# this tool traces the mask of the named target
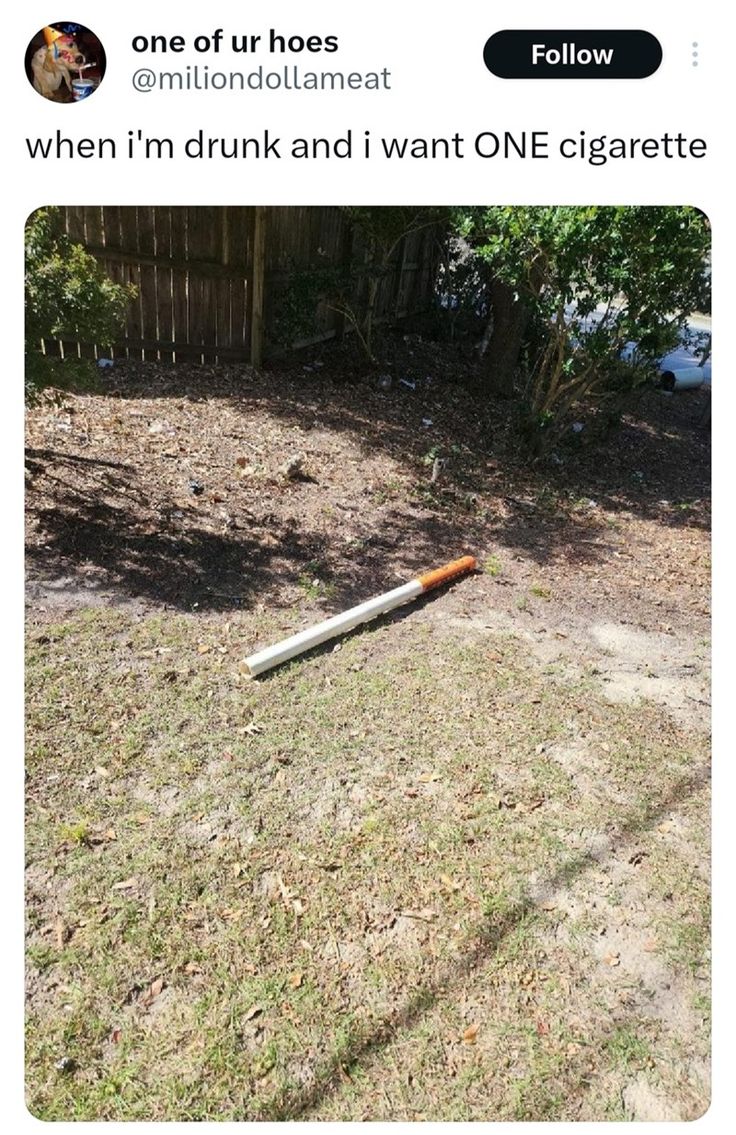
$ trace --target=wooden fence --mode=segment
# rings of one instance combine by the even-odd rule
[[[47,344],[45,349],[91,357],[102,355],[142,359],[215,361],[246,360],[258,366],[263,356],[279,347],[279,301],[290,281],[306,269],[353,267],[366,257],[360,233],[344,210],[334,207],[258,207],[80,206],[61,209],[66,233],[93,254],[114,281],[135,284],[138,296],[129,305],[123,337],[113,346],[71,342]],[[402,319],[431,305],[436,259],[436,230],[426,227],[402,239],[381,282],[375,308],[375,322]],[[317,309],[314,333],[293,346],[300,346],[339,336],[347,330],[344,317],[324,303]],[[368,283],[357,273],[354,286],[356,308]]]

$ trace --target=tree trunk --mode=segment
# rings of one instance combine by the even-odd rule
[[[493,322],[493,328],[488,347],[487,363],[484,386],[494,396],[510,396],[513,388],[513,379],[518,363],[529,313],[524,304],[516,297],[514,289],[505,283],[494,279],[490,287]]]

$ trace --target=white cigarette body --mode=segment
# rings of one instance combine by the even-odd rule
[[[461,559],[400,586],[319,623],[250,656],[243,661],[249,675],[254,677],[330,639],[419,596],[426,591],[475,568],[476,564],[474,557],[466,556]]]
[[[710,367],[696,367],[684,368],[677,370],[668,370],[661,373],[661,384],[663,389],[670,391],[697,388],[701,386],[710,379]]]
[[[356,606],[250,656],[245,661],[249,674],[255,676],[296,656],[339,634],[345,633],[356,626],[396,607],[422,593],[422,587],[417,579]]]

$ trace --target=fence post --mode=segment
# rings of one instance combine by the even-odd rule
[[[257,368],[261,366],[263,354],[263,325],[265,282],[266,207],[256,205],[255,210],[253,241],[253,256],[251,294],[250,362],[252,366]]]
[[[339,260],[340,270],[344,278],[341,282],[345,287],[346,293],[350,294],[351,289],[348,283],[352,261],[354,237],[353,221],[343,211],[341,214],[342,230],[340,242],[340,256]],[[344,340],[347,321],[344,310],[337,313],[335,321],[335,337],[337,341]]]
[[[221,221],[221,260],[223,265],[226,266],[230,264],[230,223],[229,206],[223,206],[220,213]]]

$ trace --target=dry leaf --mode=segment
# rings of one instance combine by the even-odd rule
[[[420,910],[405,910],[401,912],[403,916],[412,919],[428,922],[434,920],[437,916],[437,912],[428,908],[424,908]]]
[[[263,727],[259,725],[254,721],[252,721],[243,728],[243,732],[249,735],[255,735],[260,734],[264,732]]]
[[[104,779],[108,779],[111,775],[108,769],[103,766],[95,766],[95,772],[99,777]]]
[[[203,971],[201,966],[197,962],[190,961],[184,966],[184,970],[187,974],[194,975],[201,974]]]
[[[552,901],[547,901],[541,904],[541,909],[548,912],[553,911],[557,909],[557,904]]]
[[[473,1023],[466,1028],[463,1033],[463,1043],[470,1045],[474,1045],[477,1041],[477,1036],[480,1026],[478,1023]]]
[[[104,832],[104,839],[108,841],[116,841],[117,837],[115,829],[111,828]]]
[[[303,916],[305,910],[305,906],[302,900],[298,898],[295,898],[292,903],[293,912],[297,918]]]
[[[536,1030],[538,1035],[541,1036],[548,1034],[550,1031],[550,1026],[548,1022],[541,1020],[537,1020],[536,1025]]]
[[[122,1029],[119,1027],[115,1027],[112,1031],[110,1038],[111,1043],[118,1044],[121,1038],[122,1034]]]
[[[256,1004],[246,1011],[243,1018],[244,1022],[252,1020],[262,1014],[265,1010],[263,1006],[258,1004]]]
[[[138,880],[137,877],[129,877],[131,878],[113,884],[112,890],[127,890],[135,888],[138,884]]]
[[[164,978],[159,976],[150,985],[141,998],[141,1003],[144,1008],[149,1008],[155,999],[159,996],[163,989],[164,985]]]
[[[674,827],[672,821],[665,821],[657,826],[657,829],[660,833],[665,834],[669,833]]]
[[[303,974],[300,972],[293,972],[288,979],[288,984],[292,990],[299,989],[303,983]]]
[[[504,808],[511,810],[516,810],[522,814],[527,814],[533,812],[542,806],[545,802],[545,798],[540,797],[536,798],[529,802],[518,802],[509,794],[505,794],[498,802],[499,809]]]
[[[211,649],[210,645],[206,644],[199,644],[197,648],[198,654],[202,655],[208,653]]]
[[[620,954],[612,952],[605,955],[603,959],[604,963],[611,967],[615,967],[620,965]]]
[[[440,883],[448,890],[458,892],[461,888],[459,883],[454,882],[450,876],[444,873],[440,875]]]
[[[435,782],[440,780],[440,775],[436,772],[424,772],[419,775],[418,779],[420,783],[430,783]]]

